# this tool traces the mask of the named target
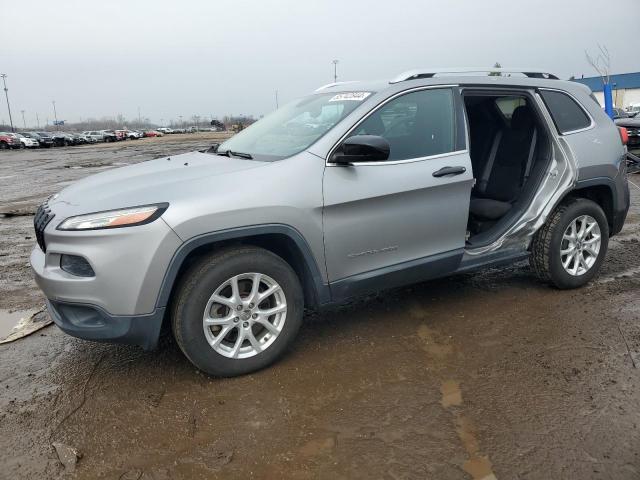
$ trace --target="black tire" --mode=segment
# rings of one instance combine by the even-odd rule
[[[9,148],[8,144],[4,142],[0,142],[0,150],[4,150]]]
[[[204,257],[191,266],[182,278],[173,298],[171,309],[172,330],[177,343],[185,355],[196,367],[210,375],[224,377],[238,376],[264,368],[278,359],[294,341],[302,322],[304,303],[303,293],[298,277],[290,266],[280,257],[266,250],[256,247],[243,246],[226,249]],[[286,319],[281,331],[269,347],[249,358],[233,359],[216,352],[207,341],[203,327],[203,315],[210,297],[218,287],[232,277],[249,272],[266,274],[280,285],[285,296],[287,305]]]
[[[531,247],[530,265],[540,280],[550,283],[560,289],[569,289],[581,287],[593,279],[598,273],[607,253],[609,234],[609,228],[607,219],[601,207],[593,201],[582,198],[572,198],[565,201],[554,210],[545,223],[534,236]],[[594,264],[583,275],[572,275],[565,270],[562,264],[560,251],[564,233],[574,219],[587,214],[595,219],[600,229],[601,237],[601,246]]]

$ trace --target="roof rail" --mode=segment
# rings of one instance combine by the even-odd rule
[[[314,92],[319,92],[326,89],[336,86],[341,85],[355,83],[357,83],[357,81],[343,81],[339,82],[333,82],[322,86],[316,89]]]
[[[555,75],[540,69],[530,68],[512,68],[492,67],[488,68],[482,67],[463,67],[461,68],[429,68],[409,70],[398,75],[388,82],[392,84],[408,80],[427,78],[431,78],[440,74],[458,74],[491,72],[508,73],[519,73],[531,78],[560,79]]]

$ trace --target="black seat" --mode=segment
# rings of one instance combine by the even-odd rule
[[[470,214],[482,220],[496,220],[507,214],[517,199],[525,182],[528,178],[535,151],[537,135],[534,114],[528,106],[519,106],[513,112],[510,128],[499,131],[495,134],[488,158],[478,184],[477,193],[471,198],[470,207]]]

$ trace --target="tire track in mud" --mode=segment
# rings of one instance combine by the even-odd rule
[[[475,480],[497,480],[492,468],[492,464],[488,456],[482,454],[475,427],[473,423],[464,412],[463,398],[460,381],[454,378],[447,378],[446,371],[447,359],[455,354],[455,347],[450,338],[444,339],[433,329],[423,322],[417,329],[417,334],[427,355],[429,364],[436,370],[436,376],[440,378],[441,404],[442,408],[451,413],[452,425],[468,457],[461,468]],[[416,304],[410,310],[410,314],[415,318],[425,320],[422,308]]]

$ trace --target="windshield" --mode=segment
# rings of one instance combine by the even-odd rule
[[[247,154],[257,160],[272,161],[288,157],[305,150],[332,128],[365,100],[373,92],[345,92],[313,95],[296,100],[284,106],[260,120],[220,145],[217,152],[226,152]]]

